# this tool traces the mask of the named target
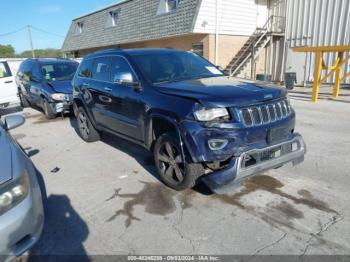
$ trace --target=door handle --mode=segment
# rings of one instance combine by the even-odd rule
[[[86,83],[81,84],[85,87],[88,87],[91,86],[87,83]]]
[[[112,89],[108,87],[104,87],[104,90],[108,92],[111,92],[112,90]]]
[[[10,80],[8,81],[3,82],[6,84],[8,83],[12,83],[14,81]]]

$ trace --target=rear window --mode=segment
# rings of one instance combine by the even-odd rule
[[[3,78],[11,76],[11,72],[10,71],[7,63],[5,62],[0,62],[0,78]]]

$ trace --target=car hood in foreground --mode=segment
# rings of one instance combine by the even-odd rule
[[[12,155],[10,141],[7,136],[7,135],[4,130],[0,127],[0,178],[0,185],[6,182],[12,178]]]
[[[265,101],[279,98],[285,96],[287,92],[283,89],[264,82],[257,82],[228,77],[216,77],[165,83],[157,85],[158,90],[163,93],[189,98],[196,100],[207,106],[223,106],[227,107],[232,106],[237,106],[254,104]]]
[[[47,82],[48,85],[52,88],[54,92],[59,93],[72,94],[72,89],[71,80],[67,80],[63,81],[55,81]]]

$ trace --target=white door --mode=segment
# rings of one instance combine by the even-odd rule
[[[0,62],[0,107],[3,106],[7,106],[7,104],[15,104],[19,102],[19,99],[17,95],[17,91],[18,91],[13,77],[7,62]]]

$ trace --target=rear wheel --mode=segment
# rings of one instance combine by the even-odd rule
[[[45,116],[48,119],[54,119],[56,116],[55,112],[54,112],[46,99],[44,97],[43,102],[43,108]]]
[[[181,152],[181,147],[178,139],[176,139],[174,134],[169,133],[165,133],[160,136],[157,140],[154,147],[154,154],[155,164],[158,172],[163,182],[170,187],[178,191],[194,187],[196,183],[198,178],[203,174],[203,169],[201,165],[202,164],[188,163],[186,159],[182,159]]]
[[[100,140],[100,136],[98,132],[94,127],[88,117],[84,109],[85,108],[79,107],[77,111],[77,116],[76,114],[79,133],[82,139],[87,142],[94,142]]]

